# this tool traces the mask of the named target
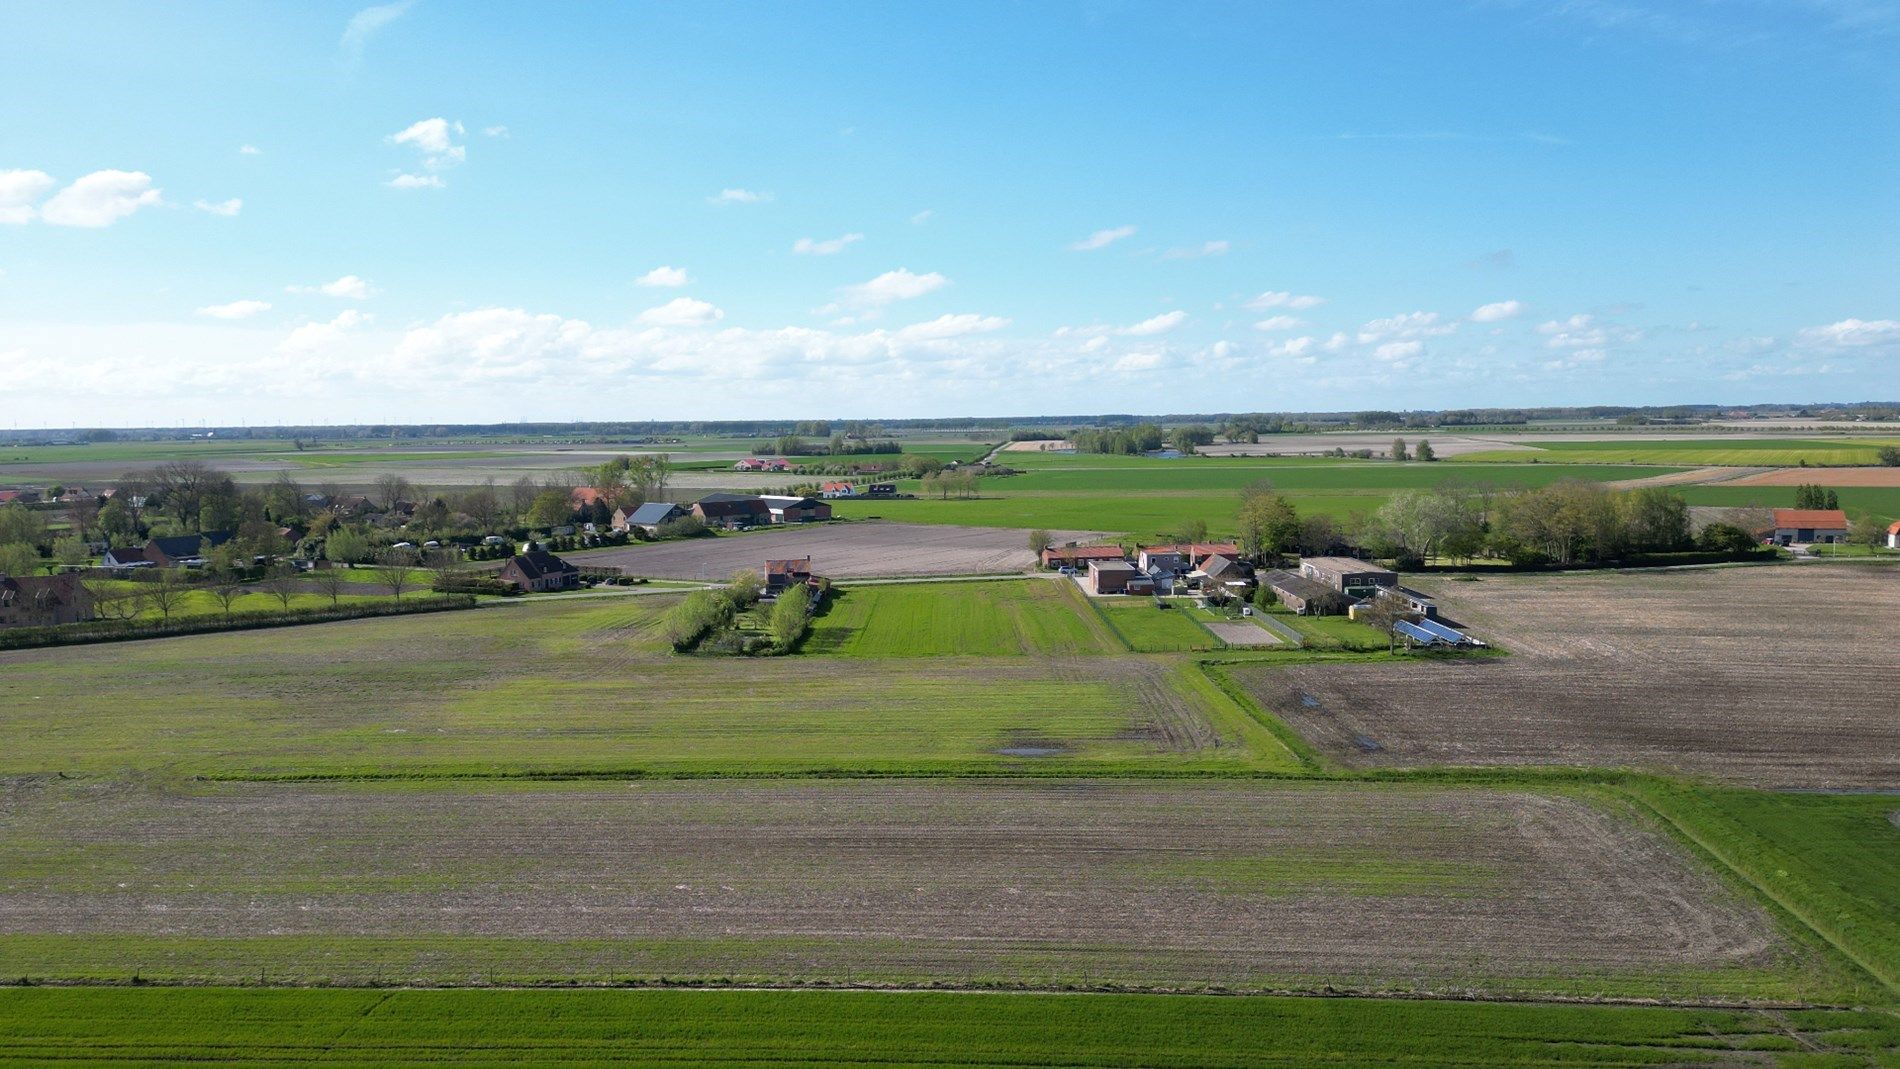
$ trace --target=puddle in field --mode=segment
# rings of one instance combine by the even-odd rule
[[[1302,706],[1306,708],[1319,708],[1321,704],[1320,700],[1315,696],[1310,694],[1302,693],[1300,699]]]
[[[1355,734],[1354,739],[1355,745],[1364,753],[1375,753],[1383,750],[1383,745],[1369,736],[1362,734]]]

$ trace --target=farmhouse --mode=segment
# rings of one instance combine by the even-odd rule
[[[1766,534],[1768,539],[1780,545],[1842,542],[1846,539],[1848,524],[1844,511],[1837,509],[1777,509],[1773,510],[1772,528]]]
[[[156,537],[148,541],[142,551],[146,560],[157,567],[171,567],[202,563],[206,552],[232,539],[232,532],[219,531],[184,535]]]
[[[131,547],[109,547],[102,556],[101,567],[108,568],[128,568],[151,567],[154,563],[146,557],[143,545]]]
[[[611,527],[617,531],[641,530],[654,536],[661,525],[688,515],[685,509],[673,503],[656,501],[646,503],[631,509],[624,507],[616,509],[611,518]]]
[[[528,550],[513,557],[503,565],[497,577],[502,582],[511,584],[526,592],[541,592],[571,589],[579,585],[580,572],[577,567],[530,543]]]
[[[801,523],[828,520],[832,518],[832,505],[808,497],[768,495],[761,498],[766,506],[772,523]]]
[[[1900,521],[1897,521],[1890,525],[1887,531],[1886,544],[1888,548],[1900,548]]]
[[[0,572],[0,628],[18,627],[53,626],[92,619],[92,595],[74,574],[43,577],[14,577]]]
[[[692,505],[692,514],[708,525],[729,528],[762,525],[771,522],[771,514],[766,502],[758,496],[719,492],[707,495]]]
[[[895,497],[897,492],[895,483],[871,483],[866,487],[865,496],[883,498]]]
[[[1370,596],[1379,588],[1394,588],[1399,584],[1396,572],[1365,561],[1343,557],[1307,557],[1300,561],[1300,572],[1302,576],[1322,583],[1351,598],[1362,598]]]
[[[1221,554],[1215,554],[1204,559],[1188,576],[1191,582],[1197,582],[1201,590],[1206,590],[1213,586],[1219,586],[1235,592],[1244,592],[1254,585],[1252,568],[1234,557]]]
[[[747,458],[735,463],[733,471],[754,472],[760,471],[773,472],[790,472],[794,466],[787,460],[775,458]]]
[[[765,597],[775,598],[792,587],[801,584],[816,587],[817,582],[812,571],[811,558],[807,557],[792,559],[770,560],[765,561]]]
[[[1125,559],[1125,554],[1119,546],[1096,546],[1046,547],[1041,554],[1041,565],[1045,568],[1069,567],[1079,569],[1086,568],[1090,561],[1119,561]]]
[[[1294,610],[1297,615],[1323,615],[1338,614],[1345,606],[1345,597],[1328,584],[1285,570],[1273,570],[1264,574],[1263,581],[1283,605]]]
[[[827,481],[821,485],[821,497],[829,499],[854,497],[857,492],[855,487],[852,483],[839,481]]]
[[[1152,582],[1138,572],[1134,564],[1117,556],[1114,560],[1095,559],[1088,562],[1088,588],[1095,594],[1119,594],[1131,592],[1129,588],[1139,577],[1152,590]]]
[[[17,503],[24,504],[38,503],[41,497],[39,491],[21,489],[0,490],[0,505]]]
[[[1141,570],[1151,572],[1157,568],[1178,574],[1185,574],[1197,568],[1210,557],[1217,555],[1238,559],[1238,547],[1233,543],[1187,543],[1141,547],[1136,561]]]

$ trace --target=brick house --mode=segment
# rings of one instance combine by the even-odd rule
[[[1088,565],[1088,587],[1094,594],[1116,594],[1127,593],[1131,584],[1140,574],[1133,563],[1118,557],[1113,560],[1091,560]]]
[[[765,525],[771,522],[771,513],[765,502],[760,496],[725,493],[721,492],[707,495],[692,505],[692,514],[708,525],[728,528]]]
[[[234,536],[229,530],[194,534],[156,537],[149,540],[143,550],[144,558],[156,567],[175,567],[190,563],[202,562],[207,554],[214,548],[227,542]]]
[[[810,557],[765,561],[765,596],[776,597],[791,587],[801,584],[814,584],[814,579]]]
[[[90,620],[93,615],[93,602],[91,594],[77,576],[71,573],[45,577],[16,577],[0,573],[0,628],[54,626]]]
[[[503,565],[497,577],[500,581],[514,585],[526,592],[544,592],[571,589],[579,586],[580,573],[577,567],[537,547],[532,547],[528,551],[513,557]]]

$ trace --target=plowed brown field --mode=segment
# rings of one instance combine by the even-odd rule
[[[1257,697],[1340,762],[1353,767],[1551,764],[1630,767],[1707,774],[1765,787],[1900,787],[1900,646],[1892,630],[1900,615],[1900,570],[1869,566],[1784,566],[1540,577],[1520,576],[1435,584],[1446,613],[1516,654],[1507,658],[1446,661],[1422,657],[1386,663],[1241,669],[1235,673]]]

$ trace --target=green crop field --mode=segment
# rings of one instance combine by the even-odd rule
[[[1900,1044],[1893,1017],[1878,1012],[1745,1010],[1282,998],[1232,998],[1109,994],[1090,996],[784,991],[615,991],[248,990],[186,989],[36,989],[0,991],[0,1066],[212,1064],[247,1069],[296,1064],[379,1066],[395,1063],[493,1067],[671,1065],[726,1067],[848,1064],[868,1068],[933,1065],[1245,1067],[1311,1065],[1465,1066],[1474,1069],[1561,1065],[1582,1067],[1733,1064],[1743,1051],[1749,1064],[1796,1067],[1863,1064]]]
[[[1264,480],[1283,492],[1372,491],[1433,487],[1448,483],[1474,486],[1509,487],[1540,486],[1566,479],[1609,481],[1665,475],[1680,469],[1667,466],[1632,467],[1597,464],[1544,465],[1408,463],[1362,460],[1308,460],[1302,463],[1265,463],[1249,458],[1189,458],[1177,460],[1146,460],[1147,467],[1094,467],[1080,460],[1069,466],[1052,465],[1018,475],[986,480],[983,493],[1080,492],[1092,491],[1187,492],[1240,489]]]
[[[1685,501],[1692,505],[1735,507],[1794,507],[1796,486],[1732,486],[1716,484],[1683,486],[1678,488]],[[1864,509],[1881,517],[1900,518],[1900,487],[1841,487],[1836,490],[1843,509],[1851,514]],[[1823,471],[1817,471],[1816,483],[1826,485]]]
[[[1158,607],[1152,599],[1141,598],[1124,601],[1098,600],[1095,606],[1131,648],[1140,652],[1174,652],[1219,649],[1222,644],[1193,618],[1189,610],[1180,603],[1171,604],[1164,608]]]
[[[998,582],[845,586],[834,590],[801,648],[804,653],[833,653],[856,657],[906,657],[943,655],[1042,656],[1108,652],[1113,640],[1087,619],[1075,585],[1041,580],[1018,580]]]
[[[1094,658],[1090,668],[1059,659],[937,657],[924,664],[868,660],[817,683],[794,676],[812,662],[670,656],[658,629],[669,595],[501,604],[418,623],[397,618],[137,643],[0,654],[9,700],[0,715],[0,773],[144,770],[225,775],[407,775],[731,771],[996,769],[1014,764],[1002,751],[1024,737],[1051,741],[1061,753],[1044,764],[1106,768],[1152,761],[1173,768],[1295,767],[1275,738],[1222,694],[1182,682],[1173,664],[1136,658]],[[1082,618],[1058,604],[1074,621],[1045,635],[1084,637]]]
[[[1536,443],[1534,450],[1481,451],[1448,458],[1459,464],[1509,463],[1618,464],[1793,467],[1805,463],[1812,465],[1876,465],[1881,446],[1900,445],[1900,438],[1865,438],[1804,440],[1779,438],[1757,439],[1730,439],[1556,442]]]

